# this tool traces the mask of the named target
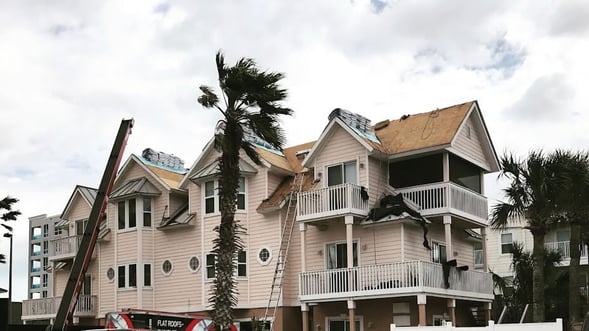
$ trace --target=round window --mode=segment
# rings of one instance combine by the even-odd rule
[[[108,280],[110,281],[114,280],[115,276],[115,272],[113,268],[108,268],[106,274]]]
[[[199,268],[200,266],[200,262],[198,258],[199,257],[194,256],[190,258],[189,263],[189,268],[192,272],[196,272]]]
[[[268,248],[264,247],[258,251],[258,258],[259,262],[263,265],[267,265],[270,261],[272,259],[272,255],[270,250]]]
[[[169,260],[165,260],[162,264],[162,270],[164,274],[169,275],[171,273],[172,269],[172,262]]]

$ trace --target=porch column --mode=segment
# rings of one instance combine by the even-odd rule
[[[353,264],[353,224],[354,220],[353,216],[349,215],[345,216],[346,234],[347,256],[347,267],[351,269],[354,265]]]
[[[418,310],[419,316],[419,326],[426,326],[427,324],[426,309],[427,296],[423,294],[419,294],[418,296],[417,294],[417,301],[419,312]]]
[[[301,304],[302,318],[302,331],[309,331],[309,308],[308,304],[304,303]]]
[[[445,231],[446,252],[446,256],[447,260],[450,260],[454,259],[453,252],[452,244],[451,223],[452,223],[451,216],[447,215],[443,215],[443,220]]]
[[[488,272],[487,253],[487,243],[486,228],[482,227],[481,229],[480,227],[480,231],[482,239],[482,246],[483,264],[483,270],[484,272]]]
[[[488,326],[489,321],[492,321],[492,303],[490,302],[486,303],[485,304],[485,320]]]
[[[448,307],[448,312],[450,317],[451,323],[452,321],[452,326],[456,326],[456,313],[455,315],[456,300],[454,299],[448,299],[447,305]]]
[[[350,331],[358,331],[356,330],[355,319],[355,311],[356,307],[355,302],[354,300],[348,300],[347,302],[349,314],[350,327]]]
[[[299,226],[300,235],[301,253],[301,272],[305,272],[306,270],[306,236],[307,224],[303,223],[300,223]]]
[[[442,160],[443,176],[443,181],[445,182],[449,182],[449,153],[444,151]]]

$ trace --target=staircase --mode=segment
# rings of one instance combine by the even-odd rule
[[[265,325],[270,325],[270,331],[274,330],[274,322],[277,309],[282,292],[282,281],[284,276],[284,272],[286,268],[288,252],[296,218],[297,208],[297,195],[302,189],[305,179],[305,174],[303,173],[296,174],[287,197],[288,201],[284,224],[283,225],[279,251],[277,259],[269,297],[263,320]]]

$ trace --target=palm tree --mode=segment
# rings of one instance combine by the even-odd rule
[[[534,266],[544,266],[544,236],[550,228],[550,221],[554,213],[555,206],[554,197],[555,186],[554,174],[559,172],[541,151],[531,151],[526,160],[519,160],[511,154],[504,155],[500,161],[502,170],[498,176],[507,178],[510,182],[509,186],[503,190],[507,201],[499,203],[492,207],[491,216],[491,227],[498,229],[503,229],[507,226],[510,219],[517,218],[525,219],[527,223],[525,227],[533,234],[533,256]],[[543,322],[545,317],[544,292],[544,274],[542,268],[533,268],[533,321],[538,322]]]
[[[550,155],[553,164],[558,164],[558,168],[563,170],[558,187],[557,198],[557,219],[562,219],[570,228],[570,238],[569,245],[570,249],[569,278],[569,320],[571,324],[575,323],[580,321],[579,299],[580,299],[578,286],[579,280],[579,274],[581,239],[582,230],[588,225],[589,211],[589,155],[585,152],[576,152],[558,150]]]
[[[4,235],[4,237],[8,237],[12,236],[13,227],[6,224],[6,222],[15,221],[21,212],[17,210],[13,210],[13,205],[19,201],[18,199],[8,196],[0,200],[0,211],[5,210],[5,212],[0,213],[0,220],[2,220],[1,226],[7,231]],[[0,263],[5,263],[5,255],[0,254]],[[9,262],[12,263],[12,261]]]
[[[235,220],[236,201],[239,184],[239,156],[242,149],[253,162],[260,165],[261,161],[254,147],[247,136],[252,134],[262,139],[276,149],[281,150],[285,140],[283,132],[279,125],[278,116],[283,115],[292,115],[292,110],[279,105],[287,96],[286,90],[281,88],[277,83],[285,76],[280,73],[269,72],[260,70],[253,59],[242,58],[233,66],[226,66],[223,53],[219,51],[216,56],[216,63],[220,88],[223,102],[210,86],[200,86],[202,94],[197,101],[206,108],[218,109],[222,116],[215,137],[215,148],[222,153],[219,158],[219,191],[221,218],[220,223],[215,229],[218,235],[214,242],[213,252],[216,256],[216,273],[212,291],[209,300],[213,305],[212,317],[217,330],[227,330],[233,321],[233,308],[237,302],[236,282],[234,278],[238,251],[243,247],[239,235],[243,230]]]

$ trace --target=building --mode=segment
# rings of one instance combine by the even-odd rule
[[[49,270],[50,245],[51,241],[62,236],[61,229],[54,226],[61,220],[59,215],[49,216],[44,214],[35,216],[29,218],[29,245],[28,274],[28,286],[27,295],[28,299],[48,298],[53,296],[52,287],[52,274]]]
[[[247,138],[256,146],[263,165],[256,165],[244,152],[239,163],[241,175],[236,217],[246,230],[242,237],[245,249],[238,254],[236,277],[238,281],[239,301],[235,309],[236,322],[243,331],[251,328],[251,318],[268,316],[276,330],[362,330],[387,328],[390,323],[401,325],[436,325],[447,319],[458,325],[471,325],[489,313],[493,286],[491,275],[485,269],[487,202],[484,192],[483,174],[498,171],[497,157],[477,102],[473,101],[462,104],[372,125],[368,119],[341,109],[334,110],[318,140],[277,151],[252,135]],[[114,185],[92,263],[88,271],[83,294],[89,299],[78,302],[77,323],[100,323],[106,313],[128,308],[200,314],[207,314],[209,289],[215,274],[215,257],[211,252],[215,226],[219,223],[218,174],[218,155],[210,140],[188,170],[174,157],[146,149],[142,155],[132,155],[121,168]],[[69,223],[69,232],[89,216],[90,204],[77,187],[61,217]],[[66,283],[71,258],[52,259],[55,293],[61,293]],[[29,308],[49,299],[29,300],[23,304],[23,319],[34,319],[38,314]],[[274,296],[270,289],[279,289],[280,295]]]

